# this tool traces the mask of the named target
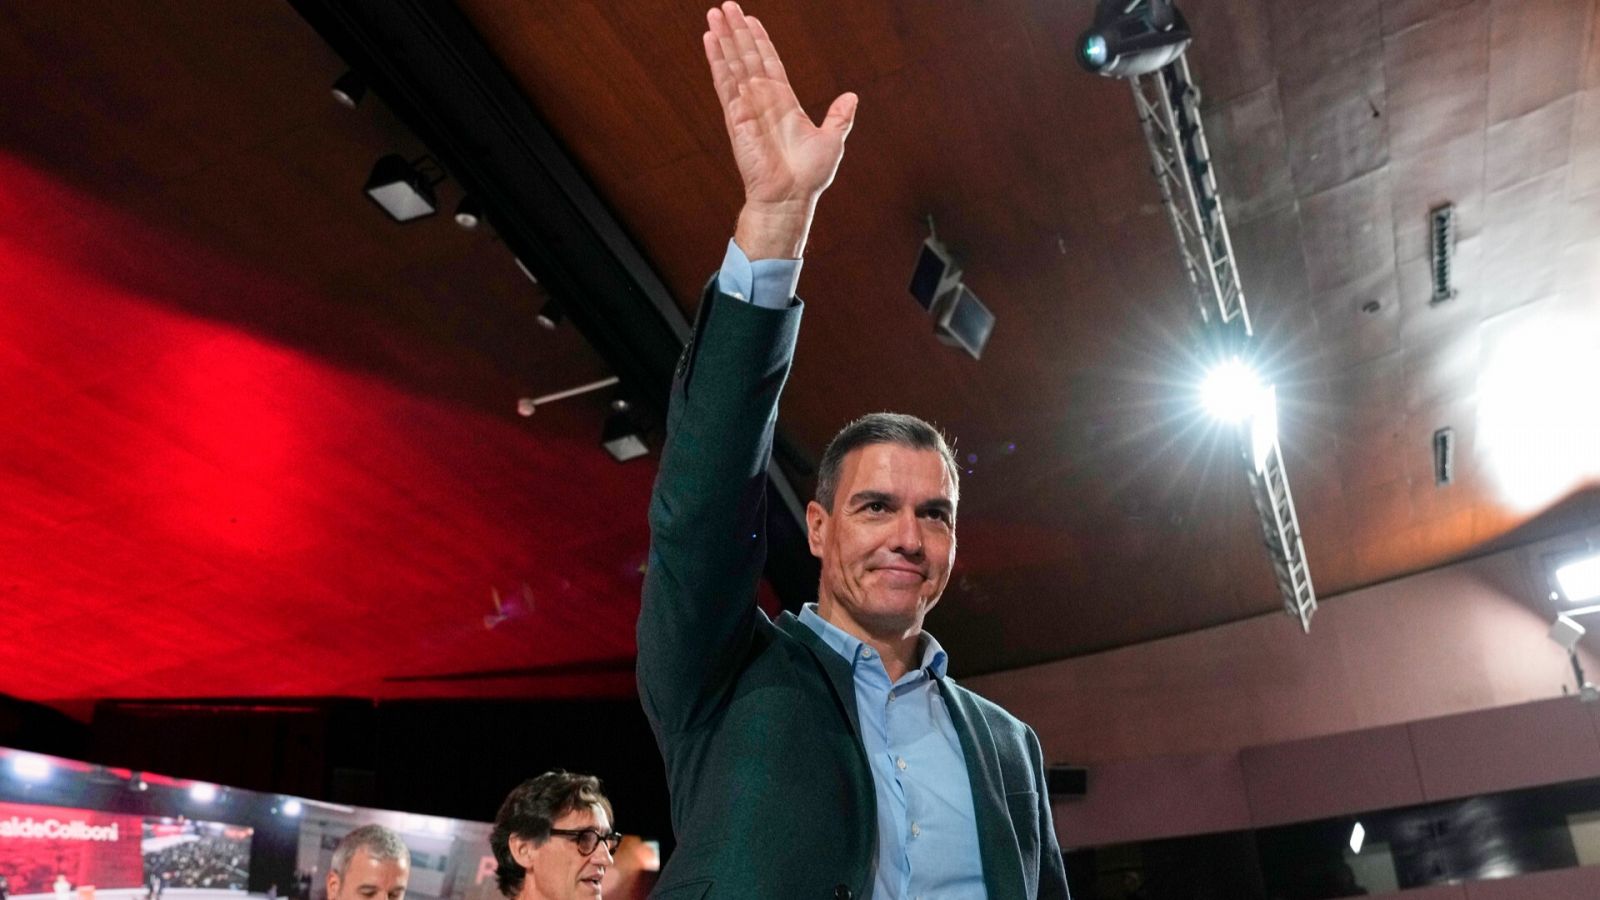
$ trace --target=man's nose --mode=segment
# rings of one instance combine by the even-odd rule
[[[893,550],[903,555],[920,558],[923,552],[922,532],[919,517],[914,509],[901,510],[895,521],[894,544]]]

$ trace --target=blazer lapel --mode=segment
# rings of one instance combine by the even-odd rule
[[[1025,891],[1019,845],[1006,803],[999,758],[991,730],[981,712],[966,693],[946,679],[940,679],[940,688],[961,744],[971,787],[986,888],[990,900],[1005,900],[1023,897]]]
[[[777,627],[806,646],[826,673],[837,700],[846,713],[853,732],[859,742],[861,733],[853,676],[849,663],[829,646],[809,627],[790,612],[784,611],[776,622]]]

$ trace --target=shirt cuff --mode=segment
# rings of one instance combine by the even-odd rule
[[[734,240],[730,239],[725,257],[717,278],[719,290],[723,293],[756,305],[772,309],[787,309],[793,304],[802,262],[798,259],[767,259],[751,261]]]

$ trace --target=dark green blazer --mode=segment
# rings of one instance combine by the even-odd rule
[[[850,665],[790,613],[772,622],[754,602],[765,555],[765,485],[778,399],[790,366],[802,307],[773,311],[708,291],[675,378],[661,467],[650,506],[651,552],[638,627],[638,679],[641,698],[665,763],[677,846],[652,896],[664,900],[727,898],[731,900],[860,900],[870,894],[877,838],[874,785],[858,732],[856,701]],[[939,685],[961,740],[973,792],[985,882],[990,900],[1069,897],[1060,852],[1054,833],[1039,741],[1029,728],[997,706],[944,678]]]

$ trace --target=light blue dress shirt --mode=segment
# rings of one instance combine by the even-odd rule
[[[877,812],[878,848],[872,900],[984,900],[986,896],[970,781],[960,743],[939,687],[947,665],[946,655],[933,636],[923,633],[921,664],[892,684],[878,652],[822,618],[809,603],[798,618],[851,664],[862,739],[874,778]]]
[[[933,636],[923,633],[921,665],[892,684],[878,652],[819,616],[815,604],[807,604],[798,617],[851,665],[863,744],[873,774],[877,813],[878,848],[874,868],[872,900],[987,900],[970,782],[960,741],[938,685],[946,670],[947,656]],[[768,308],[785,308],[793,304],[801,261],[784,259],[750,260],[731,239],[717,282],[722,293]]]

